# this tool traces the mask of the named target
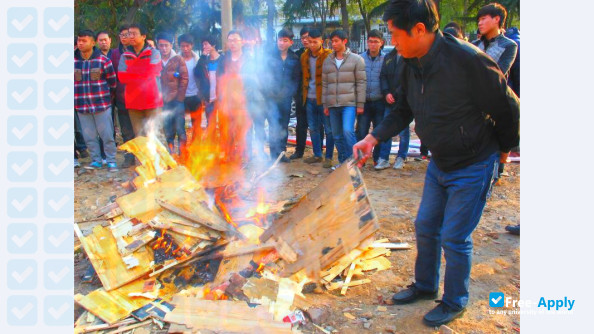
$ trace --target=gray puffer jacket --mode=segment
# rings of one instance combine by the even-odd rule
[[[383,95],[381,90],[380,77],[381,70],[385,55],[380,52],[373,60],[368,50],[362,54],[362,58],[364,59],[366,67],[367,86],[366,93],[366,101],[375,101],[383,99]]]
[[[325,108],[351,106],[355,106],[363,109],[366,98],[366,80],[365,63],[362,57],[351,52],[348,48],[344,53],[343,61],[339,69],[336,64],[336,57],[334,52],[327,57],[323,64],[322,79],[322,101]]]

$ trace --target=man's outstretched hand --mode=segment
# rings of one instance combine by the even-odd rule
[[[353,155],[354,159],[358,161],[357,165],[361,168],[365,163],[368,158],[371,157],[372,153],[373,147],[378,144],[378,140],[369,133],[365,138],[357,143],[353,147]],[[360,157],[359,150],[362,155]]]

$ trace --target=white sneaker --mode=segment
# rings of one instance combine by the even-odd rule
[[[403,168],[405,161],[403,158],[399,157],[398,156],[393,167],[395,169],[403,169]]]
[[[374,167],[376,170],[382,170],[390,167],[389,161],[385,160],[381,158],[380,157],[377,163]]]
[[[74,168],[79,168],[81,166],[78,160],[78,159],[75,158],[74,161]]]
[[[102,159],[102,165],[106,165],[107,164],[107,160],[106,159]]]

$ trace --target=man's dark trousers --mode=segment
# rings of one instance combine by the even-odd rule
[[[421,291],[437,291],[439,283],[439,271],[441,259],[441,251],[443,247],[446,261],[443,302],[457,311],[465,307],[468,303],[472,248],[471,234],[480,220],[493,179],[498,167],[499,153],[494,153],[485,160],[454,171],[448,172],[441,171],[432,159],[428,165],[422,198],[415,224],[418,252],[415,265],[415,286]]]

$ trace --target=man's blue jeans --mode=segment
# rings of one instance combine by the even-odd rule
[[[457,310],[464,308],[468,303],[472,248],[473,248],[471,235],[480,220],[493,177],[497,169],[497,162],[499,158],[499,153],[494,153],[487,159],[464,168],[450,172],[441,171],[431,159],[427,169],[422,199],[415,224],[417,243],[417,256],[415,266],[415,286],[421,291],[437,291],[439,283],[439,271],[441,259],[441,249],[443,248],[446,261],[443,302]]]
[[[211,102],[206,102],[205,105],[205,113],[207,120],[207,126],[210,126],[211,121],[215,123],[216,123],[216,118],[211,120],[211,118],[216,117],[216,114],[212,114],[214,113],[215,103],[215,101]]]
[[[183,101],[179,101],[175,100],[165,103],[163,107],[164,117],[164,130],[169,152],[171,154],[175,146],[175,140],[176,134],[178,139],[178,154],[179,152],[179,148],[186,145],[187,139],[185,128],[185,107]]]
[[[344,107],[335,107],[329,108],[331,127],[338,153],[338,159],[341,164],[350,157],[352,156],[353,147],[356,142],[355,128],[356,107],[352,106],[346,106]]]
[[[384,118],[386,108],[384,100],[379,100],[375,101],[370,101],[365,103],[364,108],[364,113],[360,115],[357,115],[357,125],[356,129],[357,135],[357,140],[362,140],[369,132],[372,123],[375,129]],[[391,137],[385,141],[380,143],[374,147],[373,154],[373,159],[375,163],[381,158],[388,161],[391,147]]]
[[[322,142],[320,133],[322,124],[326,137],[326,152],[325,156],[328,160],[333,158],[334,145],[333,132],[330,123],[330,118],[324,115],[323,105],[318,105],[316,99],[308,98],[306,102],[306,108],[308,125],[313,148],[314,156],[318,157],[322,157]]]
[[[408,154],[410,138],[410,130],[408,126],[406,128],[399,133],[399,149],[397,155],[397,156],[403,158],[401,159],[406,159]]]

